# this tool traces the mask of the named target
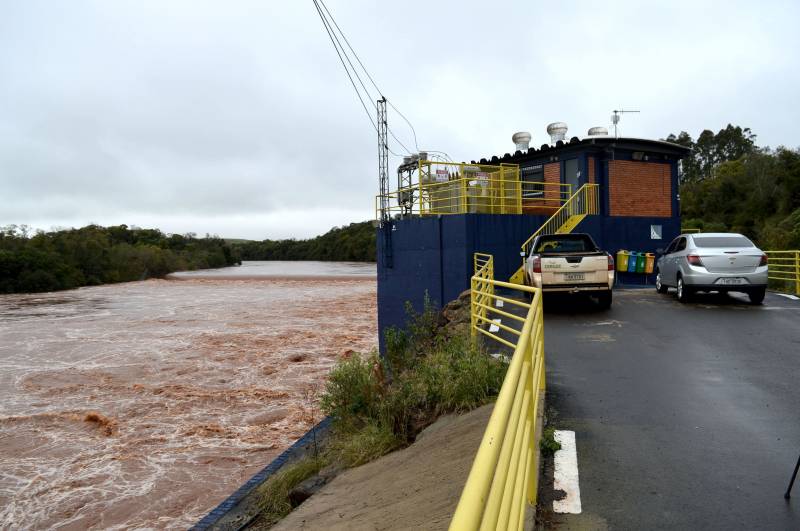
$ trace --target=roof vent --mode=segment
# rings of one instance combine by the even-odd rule
[[[520,151],[524,152],[528,150],[530,141],[532,137],[530,133],[522,131],[524,132],[517,132],[512,135],[512,140],[516,147],[516,151]]]
[[[547,132],[551,138],[551,144],[556,144],[559,140],[563,142],[566,136],[568,129],[567,123],[561,122],[555,122],[547,125]]]
[[[588,136],[608,136],[608,132],[607,128],[601,126],[599,127],[593,127],[588,130]]]

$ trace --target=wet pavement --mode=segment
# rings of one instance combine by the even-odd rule
[[[763,306],[750,306],[745,296],[698,295],[693,303],[679,304],[672,293],[660,296],[654,289],[616,290],[613,308],[603,312],[585,303],[545,298],[545,324],[548,383],[547,405],[556,428],[576,432],[582,515],[556,515],[548,527],[558,529],[800,529],[800,489],[788,503],[783,496],[800,449],[800,302],[769,292]]]

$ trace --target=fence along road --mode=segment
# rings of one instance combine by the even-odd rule
[[[522,529],[527,504],[535,505],[537,497],[538,442],[541,431],[539,408],[545,385],[542,301],[542,292],[538,289],[493,280],[493,259],[491,255],[475,254],[475,274],[472,278],[471,309],[473,338],[481,334],[514,349],[505,378],[450,526],[450,530],[495,529]],[[514,289],[529,293],[532,300],[528,303],[496,294],[496,288]],[[524,318],[501,309],[501,303],[527,308],[527,313]],[[515,343],[496,334],[501,330],[518,337]],[[501,316],[510,324],[501,324],[493,316]],[[510,325],[516,322],[518,329]]]

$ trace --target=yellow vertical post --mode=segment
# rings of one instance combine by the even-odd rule
[[[476,326],[476,284],[476,280],[473,278],[471,281],[471,292],[470,296],[471,300],[471,310],[470,312],[471,322],[470,334],[474,339],[477,333]]]
[[[467,181],[466,177],[462,175],[460,180],[461,182],[461,192],[460,213],[467,213],[467,204],[468,200],[467,195],[467,185],[466,181]]]
[[[800,251],[795,251],[795,290],[797,295],[800,296]]]
[[[418,163],[418,187],[419,197],[418,201],[419,203],[420,215],[423,215],[423,197],[422,192],[423,170],[423,162],[420,160]],[[430,173],[430,166],[428,166],[428,170]]]

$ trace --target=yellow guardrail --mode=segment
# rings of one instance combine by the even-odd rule
[[[479,213],[502,214],[520,214],[531,208],[539,207],[556,210],[572,196],[572,186],[568,184],[521,181],[519,166],[510,164],[490,165],[420,161],[417,167],[415,184],[388,193],[389,214],[406,213],[418,215],[437,215]],[[376,220],[380,212],[380,196],[376,196]]]
[[[688,234],[701,233],[702,231],[701,229],[693,228],[689,228],[685,229],[681,229],[681,234]]]
[[[472,278],[472,302],[473,334],[480,333],[514,349],[508,370],[451,523],[450,530],[507,529],[523,529],[526,502],[535,506],[537,495],[539,450],[537,445],[541,426],[537,425],[538,411],[545,387],[544,343],[543,332],[542,295],[540,289],[493,280],[488,274],[488,261],[479,266],[476,257],[476,273]],[[506,288],[532,293],[532,301],[528,303],[496,294],[494,288]],[[515,315],[496,306],[497,300],[527,309],[525,318]],[[486,330],[484,326],[492,324],[516,336],[516,344]],[[494,322],[492,314],[522,325],[520,329]]]
[[[768,279],[786,282],[790,288],[793,283],[795,293],[800,296],[800,250],[786,250],[782,251],[765,251],[768,257]]]
[[[526,257],[530,251],[530,246],[535,238],[541,234],[552,234],[571,231],[577,221],[588,215],[599,214],[599,184],[586,183],[573,195],[534,233],[522,244],[521,249]]]
[[[493,255],[482,253],[474,253],[473,263],[474,267],[474,276],[471,284],[472,296],[473,310],[479,309],[471,312],[471,332],[474,337],[479,318],[485,319],[487,315],[486,310],[483,306],[491,302],[490,297],[494,295],[494,291],[493,286],[487,285],[484,290],[478,289],[484,285],[477,282],[487,279],[494,279],[494,270]]]

